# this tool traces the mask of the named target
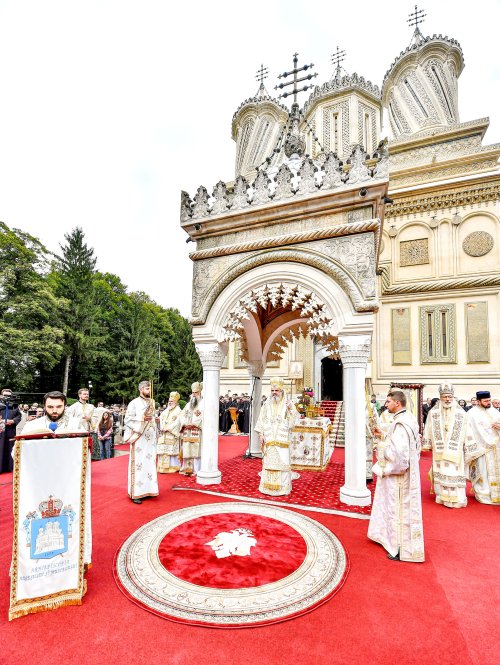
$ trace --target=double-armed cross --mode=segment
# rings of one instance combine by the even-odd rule
[[[339,77],[341,68],[340,64],[345,59],[346,55],[346,51],[344,50],[340,51],[338,45],[336,48],[336,53],[332,54],[331,59],[334,66],[336,66],[336,77]]]
[[[299,68],[297,67],[298,61],[298,53],[295,53],[293,57],[294,68],[289,72],[285,72],[277,77],[280,79],[293,75],[293,80],[286,83],[281,83],[275,86],[275,90],[282,89],[289,85],[293,85],[293,90],[281,94],[278,98],[285,98],[293,93],[294,97],[294,104],[297,104],[297,96],[298,92],[305,91],[313,87],[312,84],[306,85],[301,88],[297,88],[297,84],[306,80],[310,80],[318,75],[317,73],[313,74],[309,74],[300,78],[297,78],[297,74],[312,68],[314,64],[305,65]]]
[[[256,72],[256,78],[262,86],[263,80],[268,77],[268,72],[269,74],[268,68],[261,64],[261,68]]]
[[[417,5],[415,5],[415,9],[414,13],[409,15],[407,22],[411,27],[415,27],[415,31],[419,31],[418,25],[423,22],[426,16],[423,10],[418,9]]]

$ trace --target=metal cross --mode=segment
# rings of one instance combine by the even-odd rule
[[[338,45],[336,48],[336,53],[332,54],[331,58],[332,62],[332,64],[337,67],[336,68],[337,74],[340,70],[340,63],[343,62],[346,56],[346,51],[344,50],[340,51]]]
[[[283,93],[277,98],[285,98],[293,93],[294,97],[294,104],[297,104],[297,94],[300,92],[305,91],[314,86],[311,84],[306,85],[301,88],[297,88],[297,84],[306,80],[310,80],[318,75],[317,73],[313,74],[309,74],[300,78],[296,77],[299,72],[306,71],[314,66],[314,64],[305,65],[299,68],[297,67],[298,61],[298,53],[294,53],[293,60],[294,68],[289,72],[285,72],[277,77],[280,79],[288,77],[293,74],[293,80],[286,83],[281,83],[275,86],[275,90],[282,89],[289,85],[293,85],[293,91]]]
[[[411,27],[415,27],[415,31],[419,30],[418,25],[423,22],[426,15],[423,10],[419,9],[415,4],[415,12],[409,15],[407,22]]]
[[[256,79],[260,82],[261,86],[263,84],[263,80],[268,77],[269,69],[262,64],[261,63],[261,67],[256,73]]]

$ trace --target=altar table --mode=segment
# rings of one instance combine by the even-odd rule
[[[291,458],[291,466],[293,470],[301,470],[324,471],[329,461],[333,451],[333,446],[330,435],[332,428],[330,419],[326,417],[318,417],[316,418],[303,418],[292,428],[292,432],[290,452]]]

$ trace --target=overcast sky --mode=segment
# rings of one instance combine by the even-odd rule
[[[318,85],[332,77],[331,55],[338,47],[347,51],[345,70],[359,73],[379,86],[392,62],[410,42],[412,31],[405,22],[415,2],[354,0],[342,4],[334,1],[254,0],[248,4],[232,1],[103,0],[0,0],[0,220],[38,236],[50,250],[57,251],[64,234],[77,225],[84,229],[88,243],[95,249],[99,269],[117,274],[131,290],[144,290],[161,305],[178,307],[185,316],[190,314],[191,264],[187,254],[194,248],[179,227],[179,204],[181,188],[193,195],[201,183],[210,191],[218,179],[231,180],[234,174],[234,146],[230,133],[232,115],[241,102],[258,90],[255,73],[262,62],[270,71],[267,88],[271,92],[279,73],[292,67],[292,53],[299,51],[299,64],[314,62]],[[477,0],[473,3],[428,0],[421,6],[428,15],[421,28],[424,35],[439,33],[456,38],[462,46],[466,66],[459,81],[459,103],[462,122],[490,115],[491,124],[484,142],[500,142],[500,60],[498,56],[499,0]]]

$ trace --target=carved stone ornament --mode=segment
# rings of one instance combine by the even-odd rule
[[[480,257],[489,253],[492,249],[494,245],[494,238],[488,233],[484,231],[475,231],[466,236],[462,246],[465,253],[472,257]]]
[[[317,191],[317,186],[315,176],[317,169],[313,162],[310,158],[306,158],[303,163],[299,171],[300,179],[298,190],[298,193],[304,195],[309,193],[313,193]]]
[[[293,196],[294,192],[292,186],[292,173],[290,169],[286,164],[282,164],[276,176],[276,181],[275,200],[279,200],[289,198]]]
[[[400,267],[410,266],[428,264],[429,262],[429,257],[428,238],[423,238],[421,239],[417,239],[406,241],[402,241],[400,244]]]
[[[248,184],[245,178],[240,174],[236,179],[234,186],[234,194],[231,209],[242,209],[248,207],[249,204],[248,199]]]
[[[331,152],[328,155],[324,163],[324,175],[322,183],[322,188],[325,189],[333,188],[343,184],[342,177],[342,163],[337,156],[336,153]]]
[[[186,221],[191,218],[192,214],[192,202],[190,198],[188,193],[184,191],[181,191],[181,196],[180,217],[181,223]]]
[[[270,200],[269,189],[269,185],[270,181],[268,175],[264,170],[259,171],[255,180],[253,184],[254,192],[252,202],[253,203],[258,205],[268,203]]]
[[[207,216],[209,212],[208,192],[204,186],[199,186],[197,192],[194,198],[193,214],[193,218],[199,218]]]
[[[351,165],[347,182],[353,184],[365,181],[371,177],[369,169],[365,164],[366,155],[364,150],[360,145],[356,145],[353,149],[350,159]]]
[[[212,210],[212,214],[220,214],[226,212],[229,206],[228,203],[227,193],[227,189],[226,185],[223,181],[219,181],[215,186],[212,195],[214,199]]]
[[[207,345],[207,347],[201,344],[197,344],[196,349],[200,359],[200,361],[204,370],[219,370],[221,367],[225,358],[226,354],[221,348],[214,345]]]
[[[343,340],[339,339],[339,344],[338,351],[344,368],[366,368],[369,356],[370,356],[371,344],[367,342],[360,344],[346,344]]]

